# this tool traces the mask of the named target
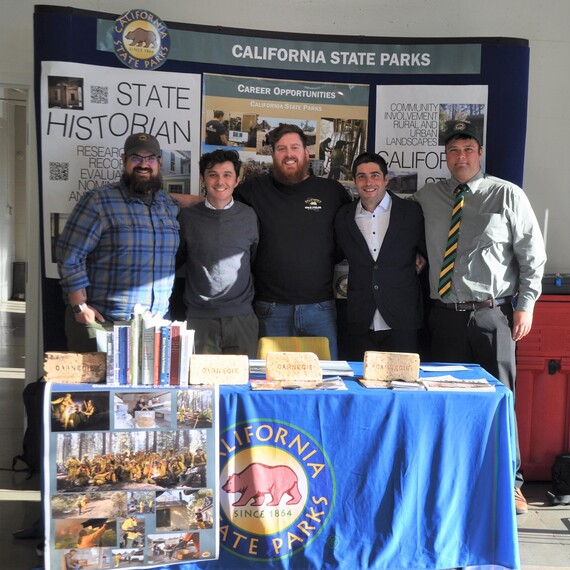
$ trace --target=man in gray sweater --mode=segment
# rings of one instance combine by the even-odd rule
[[[258,321],[252,307],[254,293],[251,268],[255,255],[259,238],[257,216],[252,208],[233,199],[233,191],[237,185],[241,164],[237,151],[219,149],[201,156],[199,164],[200,178],[206,192],[205,201],[181,210],[179,217],[180,229],[180,247],[177,257],[177,266],[185,265],[185,279],[184,302],[188,327],[195,330],[196,354],[246,354],[252,358],[256,358],[258,339]]]

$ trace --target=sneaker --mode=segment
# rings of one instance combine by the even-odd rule
[[[519,488],[514,488],[514,492],[516,515],[525,514],[528,512],[528,505],[527,501]]]

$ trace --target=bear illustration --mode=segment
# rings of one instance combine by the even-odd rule
[[[134,30],[129,31],[126,35],[126,39],[131,40],[130,48],[134,46],[147,48],[151,47],[156,48],[156,35],[154,31],[150,30],[146,30],[142,28],[137,28]]]
[[[271,499],[266,506],[278,506],[286,493],[292,498],[285,504],[292,505],[299,503],[302,498],[298,486],[298,477],[291,468],[284,465],[270,466],[259,463],[251,463],[241,472],[230,475],[227,481],[221,488],[228,493],[242,493],[240,498],[232,506],[237,507],[247,505],[251,499],[255,499],[251,506],[260,506],[264,504],[266,494],[270,495]]]

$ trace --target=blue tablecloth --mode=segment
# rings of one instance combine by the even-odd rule
[[[473,393],[439,392],[411,392],[365,389],[354,380],[346,380],[348,391],[251,391],[246,387],[222,387],[220,401],[220,449],[221,551],[219,560],[178,567],[209,570],[268,569],[437,569],[492,564],[510,568],[520,568],[514,498],[514,418],[512,393],[498,383],[495,392]],[[466,378],[486,378],[496,383],[481,367],[469,366],[467,371],[453,374]],[[354,364],[355,378],[362,374],[362,365]]]

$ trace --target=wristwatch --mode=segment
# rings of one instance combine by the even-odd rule
[[[87,304],[85,303],[81,303],[73,306],[72,309],[74,313],[80,313],[87,308]]]

